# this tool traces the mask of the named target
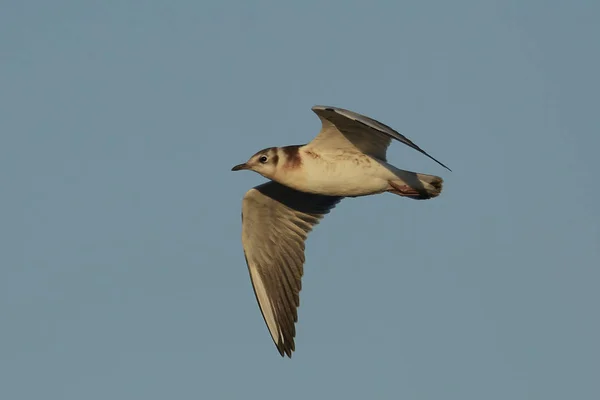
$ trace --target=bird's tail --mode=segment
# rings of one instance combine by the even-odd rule
[[[388,192],[413,199],[420,200],[435,198],[440,195],[443,185],[443,179],[437,176],[423,174],[400,170],[396,170],[397,179],[388,181],[389,185]]]

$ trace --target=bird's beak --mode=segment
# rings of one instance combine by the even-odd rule
[[[250,168],[246,163],[242,163],[242,164],[237,165],[232,168],[232,171],[237,171],[241,170],[250,169]]]

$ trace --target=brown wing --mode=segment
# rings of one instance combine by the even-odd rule
[[[309,232],[342,198],[303,193],[271,181],[248,191],[244,197],[242,207],[242,241],[247,264],[257,301],[272,338],[280,354],[290,357],[295,348],[294,338],[297,319],[297,310],[303,272],[305,241]]]

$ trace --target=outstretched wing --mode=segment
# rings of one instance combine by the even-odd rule
[[[322,123],[322,128],[319,134],[308,144],[307,148],[313,147],[321,149],[326,147],[337,148],[352,147],[364,153],[385,161],[387,149],[393,139],[397,140],[427,156],[445,168],[450,170],[447,166],[434,158],[406,137],[384,124],[366,116],[341,108],[316,105],[312,109],[319,117]]]
[[[303,271],[305,243],[308,234],[312,229],[342,198],[310,194],[298,191],[272,181],[248,190],[244,197],[242,207],[242,242],[246,260],[257,301],[272,338],[280,354],[290,357],[295,348],[294,337]]]

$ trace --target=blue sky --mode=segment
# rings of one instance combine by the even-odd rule
[[[130,1],[56,1],[4,2],[0,16],[0,180],[3,190],[0,212],[0,397],[7,399],[255,398],[550,399],[599,399],[600,218],[598,209],[600,53],[599,3],[591,1],[268,2]],[[452,174],[420,154],[395,142],[387,158],[397,167],[443,176],[445,191],[435,200],[420,203],[389,194],[343,201],[309,236],[294,359],[280,359],[256,305],[240,244],[240,211],[242,194],[265,179],[253,173],[231,173],[230,168],[264,147],[305,143],[315,136],[321,124],[309,108],[318,103],[343,107],[374,117],[400,131],[453,170]]]

